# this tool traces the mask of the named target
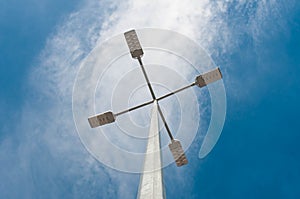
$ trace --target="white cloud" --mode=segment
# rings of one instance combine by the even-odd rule
[[[41,194],[39,182],[49,188],[54,196],[65,191],[70,193],[66,196],[84,198],[81,194],[86,193],[92,198],[97,197],[112,198],[133,198],[137,187],[132,185],[136,185],[138,176],[119,173],[101,166],[87,154],[79,140],[73,122],[71,106],[73,84],[80,64],[83,59],[97,43],[101,43],[112,36],[133,28],[143,28],[147,27],[168,29],[182,33],[196,41],[216,57],[226,55],[238,45],[237,36],[244,33],[253,35],[254,39],[258,41],[261,34],[260,30],[269,15],[279,15],[279,4],[275,1],[211,1],[207,0],[201,1],[182,1],[178,0],[154,1],[140,1],[136,0],[122,1],[107,1],[89,0],[81,9],[74,13],[57,27],[57,31],[49,38],[46,45],[39,58],[40,62],[31,72],[30,83],[34,90],[31,96],[35,98],[34,102],[29,101],[24,108],[17,130],[20,134],[18,139],[7,139],[1,143],[0,152],[1,162],[7,162],[7,165],[2,165],[1,176],[6,176],[8,185],[15,188],[22,188],[26,197],[32,197],[37,192]],[[237,18],[233,19],[230,15],[233,10]],[[67,184],[71,187],[65,188],[61,187]],[[1,193],[7,193],[4,189]],[[16,197],[21,196],[14,193]]]

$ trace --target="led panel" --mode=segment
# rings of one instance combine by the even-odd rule
[[[130,51],[132,57],[135,58],[139,58],[143,55],[143,51],[139,41],[135,30],[131,30],[129,31],[124,33],[125,38]]]
[[[94,116],[93,116],[89,118],[88,119],[90,126],[93,128],[107,124],[111,123],[115,121],[115,118],[112,112],[107,112],[102,114]]]
[[[213,70],[198,76],[195,81],[196,85],[200,86],[198,87],[203,87],[218,80],[222,79],[222,75],[220,70],[221,69],[217,68]]]
[[[169,144],[169,148],[172,154],[177,166],[179,167],[187,164],[188,162],[188,161],[184,153],[183,149],[179,140],[171,140],[173,141]]]

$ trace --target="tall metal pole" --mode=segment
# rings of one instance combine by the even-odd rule
[[[157,101],[154,101],[154,105],[152,111],[151,118],[151,122],[149,131],[147,147],[145,157],[143,171],[140,182],[139,187],[138,195],[137,199],[163,199],[165,198],[163,182],[161,157],[160,142],[159,126],[158,119],[158,110]]]

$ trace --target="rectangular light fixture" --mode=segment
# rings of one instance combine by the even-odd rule
[[[111,112],[108,112],[101,114],[90,117],[88,119],[90,126],[93,128],[107,124],[112,123],[115,121],[115,117],[113,113]]]
[[[188,161],[184,153],[183,149],[179,140],[171,140],[173,141],[169,144],[169,148],[172,154],[177,166],[179,167],[187,164],[188,162]]]
[[[140,58],[143,54],[143,51],[139,41],[135,30],[131,30],[129,31],[124,33],[125,38],[130,51],[132,57],[138,59],[136,58]]]
[[[199,87],[203,87],[218,80],[222,79],[222,75],[221,72],[219,68],[217,68],[213,70],[203,74],[196,77],[195,84],[199,86]]]

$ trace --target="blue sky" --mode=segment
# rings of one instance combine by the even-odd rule
[[[127,174],[110,169],[92,158],[82,145],[77,135],[72,116],[72,87],[80,62],[96,44],[97,40],[102,40],[131,28],[155,27],[171,29],[185,34],[204,46],[215,62],[225,73],[224,82],[227,93],[227,117],[221,137],[214,149],[205,159],[199,160],[198,155],[199,145],[194,141],[187,153],[190,161],[188,166],[178,169],[174,164],[164,169],[166,194],[168,198],[299,198],[300,171],[299,146],[298,142],[300,129],[298,123],[300,84],[298,77],[300,73],[300,6],[296,1],[214,1],[207,1],[189,7],[179,1],[173,1],[172,7],[168,2],[149,5],[145,3],[109,1],[75,1],[69,2],[48,0],[42,1],[28,0],[24,2],[10,1],[1,1],[0,6],[0,48],[1,56],[0,83],[1,87],[0,98],[0,164],[0,198],[132,198],[136,195],[139,178],[138,174]],[[149,18],[160,18],[161,7],[165,8],[164,19],[154,21]],[[144,15],[145,20],[135,19],[136,15]],[[143,8],[148,9],[140,14]]]

